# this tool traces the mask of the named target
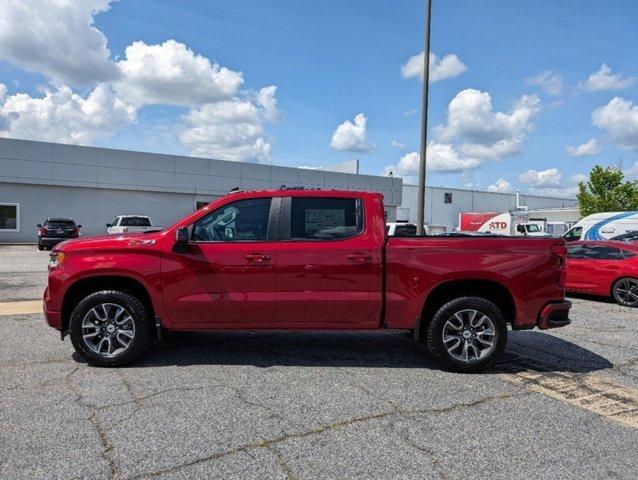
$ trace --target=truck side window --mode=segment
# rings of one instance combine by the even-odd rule
[[[224,242],[233,241],[267,241],[268,228],[271,198],[258,198],[237,201],[219,208],[198,220],[194,225],[192,233],[192,240],[207,242],[220,241]]]
[[[363,231],[363,220],[361,203],[355,198],[292,197],[291,202],[291,239],[331,240],[340,239],[356,236]]]
[[[395,232],[395,236],[399,237],[402,236],[416,236],[416,225],[400,225],[402,226],[397,226]]]

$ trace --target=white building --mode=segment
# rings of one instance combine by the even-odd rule
[[[154,224],[160,226],[170,225],[180,218],[236,187],[246,190],[278,189],[284,186],[298,186],[310,189],[364,190],[383,193],[387,217],[394,220],[397,206],[401,204],[402,179],[319,170],[312,170],[188,157],[0,138],[0,242],[35,242],[37,238],[37,225],[49,217],[70,217],[83,226],[82,235],[106,234],[105,224],[111,222],[118,214],[142,214],[150,216]]]
[[[426,187],[425,222],[430,225],[444,225],[449,232],[458,227],[459,213],[468,212],[505,212],[517,210],[516,193],[498,193],[476,190],[439,187]],[[558,198],[520,194],[519,203],[523,206],[527,206],[529,210],[550,209],[558,208],[573,207],[577,205],[577,201],[573,199]],[[405,184],[403,188],[403,200],[398,212],[398,219],[416,223],[417,218],[418,186]],[[571,216],[563,220],[571,222]]]
[[[398,208],[407,215],[406,219],[415,223],[417,211],[417,186],[403,185],[402,179],[358,174],[358,161],[348,162],[321,170],[302,169],[250,163],[233,162],[210,159],[0,138],[0,243],[21,242],[36,242],[38,225],[48,217],[70,217],[83,226],[83,235],[105,234],[107,224],[120,214],[141,214],[150,216],[154,224],[160,226],[170,225],[178,219],[236,187],[246,190],[278,189],[284,186],[300,186],[305,188],[377,191],[383,194],[388,222],[396,220]],[[446,226],[448,231],[457,227],[459,212],[505,212],[516,208],[515,195],[452,188],[428,187],[426,191],[426,224]],[[521,195],[521,203],[531,209],[575,206],[575,200]]]

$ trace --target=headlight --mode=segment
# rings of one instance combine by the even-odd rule
[[[65,255],[63,252],[56,252],[50,254],[48,267],[51,269],[58,267],[64,261]]]

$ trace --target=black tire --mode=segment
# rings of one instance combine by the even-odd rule
[[[617,304],[623,306],[637,308],[638,306],[638,297],[635,296],[638,289],[638,279],[630,277],[624,277],[617,280],[612,287],[612,295]],[[628,291],[633,293],[627,294]]]
[[[38,244],[38,246],[37,246],[39,251],[43,251],[44,250],[44,246],[40,244]]]
[[[475,296],[453,298],[437,310],[427,328],[426,342],[430,352],[438,364],[444,368],[452,371],[466,373],[474,373],[487,369],[503,354],[507,341],[507,324],[501,309],[492,302],[484,298]],[[462,349],[459,353],[468,351],[468,346],[463,351],[464,343],[474,344],[480,347],[485,347],[480,354],[480,358],[470,358],[463,360],[456,357],[449,351],[444,342],[444,330],[449,331],[448,321],[457,322],[455,314],[459,314],[462,320],[468,318],[468,323],[461,322],[465,325],[471,323],[472,316],[471,311],[484,315],[492,325],[493,336],[486,334],[487,328],[481,329],[490,323],[483,321],[483,325],[476,329],[468,327],[463,327],[458,330],[459,344],[454,343],[454,339],[448,340],[451,346],[456,345]],[[483,342],[478,340],[478,336],[492,341],[492,347],[488,349]],[[478,348],[471,347],[473,351],[473,356],[477,355]],[[469,338],[464,337],[466,329],[468,333]],[[480,320],[484,317],[475,317]],[[457,330],[451,330],[454,334]]]
[[[92,365],[102,367],[115,367],[125,365],[133,361],[143,354],[151,340],[151,325],[148,313],[142,302],[132,295],[124,292],[111,290],[106,290],[93,293],[87,296],[76,305],[70,317],[69,331],[72,344],[76,351]],[[128,323],[134,325],[132,341],[120,352],[111,354],[99,353],[92,350],[85,340],[83,334],[83,322],[85,318],[94,307],[98,307],[103,304],[115,305],[124,309],[131,319]],[[107,348],[111,348],[110,341]],[[117,333],[111,338],[115,339]]]

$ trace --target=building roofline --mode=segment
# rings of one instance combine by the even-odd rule
[[[426,185],[426,188],[433,188],[449,190],[468,192],[486,193],[498,195],[515,195],[517,192],[494,192],[487,190],[483,189],[479,189],[456,187],[451,187],[435,185]],[[563,200],[569,200],[576,201],[576,197],[565,197],[542,195],[519,192],[523,196],[527,197],[548,199]],[[418,185],[406,183],[403,183],[403,186],[415,187],[417,189]]]

